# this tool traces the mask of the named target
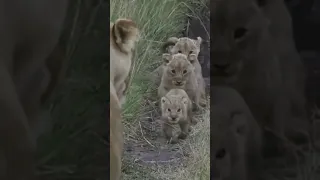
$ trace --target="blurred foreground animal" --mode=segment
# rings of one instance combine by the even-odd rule
[[[211,150],[213,158],[212,164],[213,166],[213,179],[218,180],[257,180],[258,175],[261,173],[262,159],[262,131],[252,114],[249,108],[244,100],[241,96],[235,89],[226,87],[213,87],[211,90],[211,97],[213,101],[213,105],[211,108],[211,125],[213,129],[211,133]]]
[[[283,1],[269,0],[265,1],[245,0],[241,1],[232,0],[217,1],[211,12],[212,19],[211,28],[212,33],[211,40],[211,62],[214,64],[211,70],[214,84],[223,84],[234,88],[242,95],[255,118],[262,127],[267,127],[283,137],[288,129],[287,124],[291,124],[292,117],[298,117],[307,123],[306,118],[304,90],[305,84],[304,79],[305,77],[303,65],[295,48],[292,38],[291,21],[287,11],[283,6]],[[283,153],[283,143],[272,138],[267,144],[273,154]]]
[[[138,30],[135,23],[133,21],[126,19],[118,19],[114,23],[110,23],[110,167],[110,180],[119,180],[121,176],[121,160],[123,148],[123,132],[121,112],[121,106],[124,101],[124,97],[126,90],[128,87],[128,81],[127,81],[131,68],[134,47],[135,43],[138,39]]]

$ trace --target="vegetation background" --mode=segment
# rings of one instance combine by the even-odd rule
[[[158,120],[159,114],[159,108],[154,104],[157,99],[157,89],[152,82],[147,79],[152,75],[152,71],[158,67],[162,62],[160,47],[171,36],[181,37],[185,35],[189,28],[189,18],[196,18],[201,19],[198,14],[205,12],[209,15],[209,10],[206,0],[160,0],[110,0],[110,15],[113,22],[118,18],[130,18],[136,22],[141,32],[139,41],[135,53],[133,69],[131,79],[131,83],[124,108],[125,144],[125,150],[123,160],[123,179],[128,180],[132,180],[136,179],[143,180],[206,180],[210,178],[210,136],[209,107],[201,111],[197,116],[199,122],[194,128],[187,140],[180,142],[175,145],[167,144],[161,132],[161,126]],[[196,34],[203,37],[203,34]]]

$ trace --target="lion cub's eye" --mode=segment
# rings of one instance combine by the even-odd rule
[[[244,37],[242,36],[246,35],[247,31],[247,29],[243,28],[239,28],[235,30],[234,33],[234,39],[238,39]]]
[[[193,52],[194,51],[189,51],[189,54],[192,54]]]
[[[178,53],[182,53],[181,49],[180,51],[179,49]]]
[[[168,107],[168,111],[171,112],[171,109],[169,108]]]
[[[187,70],[185,70],[184,69],[183,74],[186,74],[187,72]]]
[[[180,112],[181,110],[182,109],[178,109],[177,112]]]
[[[175,71],[175,70],[171,70],[171,71],[174,75]]]
[[[217,151],[215,156],[217,159],[221,159],[225,157],[226,153],[226,150],[223,148]]]

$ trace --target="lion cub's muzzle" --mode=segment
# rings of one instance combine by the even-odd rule
[[[179,122],[179,118],[176,116],[170,116],[172,117],[168,117],[168,122],[172,124],[177,124]]]
[[[185,85],[185,81],[179,80],[174,80],[173,83],[175,86],[181,87]]]

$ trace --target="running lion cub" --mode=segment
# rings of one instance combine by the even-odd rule
[[[158,93],[159,97],[162,97],[166,95],[169,91],[171,89],[175,88],[184,89],[190,98],[195,104],[197,106],[195,107],[197,110],[201,102],[203,106],[204,103],[206,102],[200,101],[201,90],[200,92],[202,86],[199,86],[198,83],[197,78],[194,71],[195,67],[187,60],[187,56],[183,54],[179,53],[177,54],[172,54],[174,55],[167,54],[163,54],[163,59],[165,63],[164,70],[162,76],[160,85],[158,89]]]
[[[121,175],[121,161],[123,145],[123,132],[121,112],[121,103],[124,99],[124,92],[127,87],[126,81],[128,77],[131,67],[132,55],[132,51],[138,38],[139,31],[135,23],[128,19],[118,19],[114,23],[110,23],[110,167],[110,176],[111,180],[119,180]]]
[[[161,119],[163,122],[163,130],[165,135],[168,140],[171,140],[171,143],[177,143],[179,138],[180,139],[186,139],[187,136],[190,130],[191,130],[190,125],[191,123],[196,124],[196,122],[192,117],[192,103],[187,94],[183,89],[171,89],[165,96],[161,98],[161,110],[162,112]],[[173,135],[173,126],[177,124],[179,124],[181,131],[179,135],[177,137]]]
[[[206,100],[205,89],[205,83],[202,74],[202,69],[198,59],[198,56],[200,52],[200,47],[202,42],[202,38],[197,36],[197,40],[186,37],[176,38],[178,37],[170,37],[162,46],[162,51],[165,53],[169,52],[171,55],[180,53],[185,55],[187,56],[187,60],[195,67],[195,75],[196,75],[201,97],[203,102],[204,101]],[[153,73],[154,77],[154,83],[155,81],[157,85],[161,82],[159,80],[163,73],[165,64],[161,64]]]

